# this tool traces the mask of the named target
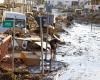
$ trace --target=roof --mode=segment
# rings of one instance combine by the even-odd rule
[[[8,11],[4,11],[3,16],[9,18],[10,18],[22,19],[26,20],[26,15],[22,13],[14,12]]]

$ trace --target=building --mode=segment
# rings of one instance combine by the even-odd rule
[[[77,1],[78,2],[80,0],[44,0],[51,3],[52,4],[57,5],[58,2],[62,2],[63,4],[67,4],[65,5],[71,6],[73,1]]]
[[[100,0],[91,0],[91,4],[94,5],[100,5]]]
[[[98,9],[99,6],[100,8],[100,0],[46,0],[44,0],[48,2],[49,1],[51,4],[56,5],[60,2],[61,3],[67,6],[68,7],[70,7],[73,8],[71,7],[76,8],[85,8],[92,9],[90,8]]]
[[[91,0],[91,6],[92,4],[94,9],[99,9],[100,7],[100,0]]]
[[[84,8],[91,9],[98,10],[100,6],[100,0],[86,0],[89,2],[85,4],[84,7]]]
[[[6,6],[6,10],[12,11],[10,10],[23,13],[31,11],[33,7],[34,1],[35,0],[4,0],[3,5]]]

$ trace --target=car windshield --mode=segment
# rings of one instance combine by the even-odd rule
[[[20,19],[16,19],[15,18],[15,23],[16,27],[25,28],[25,20]],[[4,20],[14,20],[13,18],[7,18]]]

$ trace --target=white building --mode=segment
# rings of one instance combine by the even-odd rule
[[[59,2],[61,2],[65,5],[70,6],[72,5],[72,1],[77,1],[78,2],[80,0],[44,0],[48,2],[49,2],[54,5],[55,5]]]
[[[50,1],[51,4],[55,5],[59,2],[61,2],[65,5],[69,7],[71,7],[74,1],[75,1],[79,2],[79,6],[83,8],[86,8],[91,9],[93,6],[95,9],[99,9],[98,8],[100,5],[100,4],[96,5],[91,5],[91,1],[93,0],[44,0],[46,1]],[[99,1],[100,0],[98,0],[98,1]]]
[[[84,8],[97,10],[98,8],[99,6],[100,8],[100,0],[78,0],[80,1],[80,5]]]
[[[24,13],[27,11],[28,13],[28,11],[32,11],[33,6],[34,2],[34,0],[4,0],[3,3],[9,5],[7,8],[7,10],[12,10],[13,5],[15,8],[14,7],[13,11]]]

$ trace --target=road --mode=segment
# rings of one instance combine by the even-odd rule
[[[91,29],[91,25],[79,24],[75,23],[72,28],[67,28],[65,32],[64,33],[60,33],[61,37],[65,40],[66,44],[64,45],[59,46],[57,50],[58,53],[57,58],[58,61],[62,61],[69,64],[68,68],[66,68],[66,70],[59,71],[57,77],[56,75],[56,80],[100,80],[100,27],[96,27],[95,25],[92,25],[92,31]]]

